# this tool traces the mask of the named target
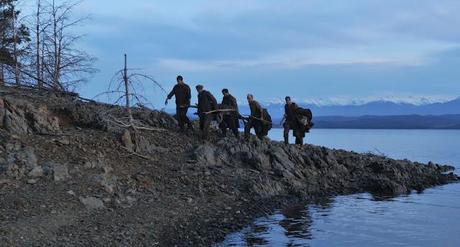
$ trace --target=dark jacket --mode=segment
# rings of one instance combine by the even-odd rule
[[[209,92],[205,90],[202,91],[202,92],[198,94],[198,114],[200,115],[203,113],[218,109],[218,105],[216,100],[214,96]]]
[[[263,111],[261,106],[258,102],[254,100],[255,101],[250,102],[249,105],[251,113],[251,116],[254,117],[258,118],[262,118],[262,111]]]
[[[221,105],[221,108],[226,109],[232,109],[236,110],[234,115],[238,116],[239,111],[237,102],[236,98],[229,94],[229,95],[223,97]]]
[[[223,116],[223,120],[226,121],[230,121],[232,122],[231,126],[235,126],[233,127],[238,128],[240,127],[239,120],[239,110],[236,98],[229,94],[229,95],[223,97],[222,102],[220,106],[221,109],[232,109],[236,111],[232,112],[226,112],[222,114]]]
[[[286,121],[291,122],[296,122],[298,120],[297,116],[297,112],[298,106],[294,103],[290,104],[292,105],[285,104],[285,113]]]
[[[168,99],[171,99],[174,95],[176,100],[176,105],[179,109],[179,107],[185,108],[190,106],[191,95],[191,91],[189,86],[187,84],[184,83],[180,84],[176,84],[168,95]]]
[[[301,119],[305,117],[307,117],[309,124],[311,121],[312,115],[310,110],[299,107],[294,103],[290,104],[292,105],[285,104],[285,113],[286,121],[290,128],[294,130],[294,136],[299,136],[303,137],[305,136],[305,132],[306,126],[302,123]]]

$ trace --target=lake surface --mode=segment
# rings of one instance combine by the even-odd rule
[[[460,184],[451,184],[426,190],[422,193],[390,198],[374,198],[368,194],[359,194],[335,197],[316,204],[304,205],[294,205],[290,208],[277,211],[272,215],[258,219],[243,230],[229,235],[226,240],[216,246],[340,246],[390,246],[455,247],[460,246]],[[436,163],[449,164],[460,170],[460,130],[349,130],[315,129],[306,137],[305,142],[317,145],[360,152],[371,152],[399,159],[407,159],[423,162],[432,161]],[[271,139],[282,141],[282,129],[273,129],[270,134]]]

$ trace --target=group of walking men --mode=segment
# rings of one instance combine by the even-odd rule
[[[239,130],[240,126],[239,121],[241,118],[245,124],[244,132],[245,138],[249,138],[251,129],[253,128],[258,138],[262,139],[267,135],[272,126],[272,120],[269,112],[257,102],[252,94],[248,94],[247,98],[250,110],[250,116],[244,117],[240,114],[236,98],[231,95],[228,89],[222,89],[223,98],[220,105],[218,104],[216,98],[208,91],[204,89],[203,85],[197,85],[196,89],[198,93],[198,104],[195,106],[191,106],[191,89],[184,81],[183,76],[177,76],[177,83],[168,95],[165,104],[174,96],[176,103],[176,116],[181,132],[187,129],[193,129],[193,124],[187,116],[187,112],[190,107],[197,108],[197,114],[199,117],[199,124],[203,139],[207,139],[209,134],[209,129],[211,122],[215,120],[219,122],[219,127],[225,137],[228,129],[237,137],[239,136]],[[296,144],[302,145],[305,134],[312,127],[310,110],[301,108],[291,101],[290,97],[286,97],[285,113],[284,118],[284,141],[288,145],[289,134],[289,130],[293,130],[293,134],[296,139]]]

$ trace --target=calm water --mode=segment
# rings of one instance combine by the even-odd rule
[[[217,246],[361,246],[428,246],[456,247],[460,245],[460,184],[453,184],[427,190],[420,194],[414,194],[393,198],[374,198],[368,194],[360,194],[338,197],[311,205],[294,205],[290,208],[282,211],[277,211],[272,215],[258,219],[249,226],[241,231],[229,235],[225,241]],[[426,162],[430,161],[454,165],[460,171],[460,130],[329,130],[315,129],[307,136],[306,142],[333,148],[337,148],[362,152],[372,152],[389,156],[395,158],[406,158],[417,161]],[[282,140],[282,130],[276,129],[271,131],[271,138],[275,140]]]

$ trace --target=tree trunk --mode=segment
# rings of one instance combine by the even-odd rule
[[[40,45],[40,34],[41,36],[40,27],[40,19],[41,1],[39,0],[37,2],[37,6],[36,25],[36,68],[37,84],[38,88],[42,88],[43,87],[43,83],[41,75],[41,67],[40,50],[41,46]]]
[[[133,119],[131,111],[130,105],[129,82],[128,76],[127,61],[127,56],[125,53],[124,58],[124,63],[125,61],[124,68],[124,72],[123,76],[125,87],[125,92],[126,108],[129,116],[129,120],[131,125],[133,124]]]
[[[16,11],[13,4],[12,6],[11,4],[12,9],[12,13],[13,19],[12,18],[13,37],[13,52],[14,66],[15,82],[18,87],[20,84],[20,76],[18,60],[18,56],[17,41],[18,43],[17,36],[16,17]]]
[[[53,80],[53,86],[55,90],[59,90],[60,87],[59,82],[59,73],[60,75],[59,66],[59,61],[60,57],[58,43],[58,38],[59,40],[57,28],[58,23],[57,16],[57,10],[55,5],[55,1],[53,0],[52,6],[53,16],[53,44],[54,52],[53,57],[54,61]]]

